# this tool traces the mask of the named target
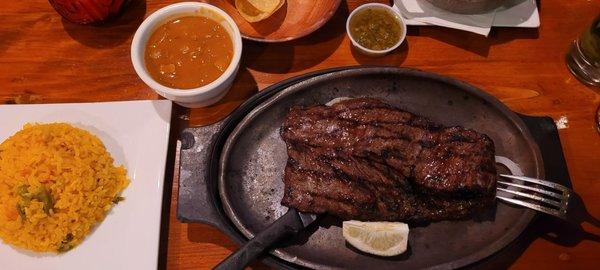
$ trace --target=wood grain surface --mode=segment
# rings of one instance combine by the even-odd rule
[[[600,218],[600,136],[596,130],[594,119],[600,100],[598,92],[579,83],[567,70],[564,59],[570,43],[600,12],[600,0],[540,1],[541,27],[536,29],[494,28],[488,38],[469,33],[437,27],[409,27],[406,42],[392,54],[381,58],[364,57],[352,50],[345,32],[345,20],[350,11],[366,1],[350,0],[343,2],[331,20],[311,35],[289,43],[267,44],[245,41],[241,67],[233,88],[223,100],[211,107],[191,110],[176,108],[174,127],[206,125],[220,120],[248,97],[267,86],[289,77],[324,68],[360,64],[390,65],[415,68],[451,76],[468,82],[497,97],[516,112],[568,120],[567,126],[559,131],[574,188],[582,197],[590,214]],[[143,19],[155,10],[178,1],[156,0],[134,0],[119,17],[101,26],[80,26],[66,22],[43,0],[4,1],[0,18],[0,103],[49,103],[155,99],[160,98],[137,77],[131,64],[129,51],[132,35]],[[162,266],[171,269],[210,269],[235,249],[236,245],[223,234],[206,225],[181,223],[175,219],[177,186],[177,174],[168,179],[160,261]],[[600,245],[598,241],[585,240],[591,235],[573,231],[565,237],[534,237],[502,266],[517,269],[591,269],[600,266]],[[600,228],[586,224],[582,227],[593,235],[600,235]],[[171,148],[170,166],[173,167],[175,149]],[[255,263],[252,268],[266,268],[261,263]]]

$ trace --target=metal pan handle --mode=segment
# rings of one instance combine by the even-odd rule
[[[208,126],[196,128],[189,128],[182,131],[180,139],[181,143],[180,160],[178,203],[177,208],[177,217],[181,222],[188,223],[202,223],[211,225],[218,228],[222,227],[221,224],[221,218],[212,198],[207,176],[208,172],[207,166],[211,147],[224,121]]]
[[[241,270],[268,250],[272,246],[278,242],[290,236],[298,233],[304,226],[300,219],[296,210],[292,209],[291,210],[274,222],[247,242],[238,250],[229,256],[213,269],[216,270]]]
[[[517,113],[517,114],[523,121],[528,128],[532,136],[536,142],[541,152],[544,163],[546,179],[552,179],[562,185],[571,188],[572,186],[560,140],[557,128],[552,118],[548,117],[539,117],[529,116]]]

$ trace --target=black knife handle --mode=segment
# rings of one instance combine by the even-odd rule
[[[214,268],[216,270],[240,270],[260,256],[274,244],[286,237],[298,233],[303,227],[302,223],[296,210],[290,209],[287,213],[278,219],[250,240],[234,253],[229,256]]]

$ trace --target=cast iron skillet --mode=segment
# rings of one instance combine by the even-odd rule
[[[210,160],[209,177],[219,176],[218,191],[226,214],[233,223],[246,237],[250,238],[284,213],[287,209],[279,204],[283,193],[282,175],[287,157],[284,144],[278,134],[279,128],[289,108],[294,105],[322,104],[336,97],[359,97],[366,96],[379,98],[400,108],[420,114],[445,125],[461,125],[485,133],[494,140],[497,154],[508,157],[520,165],[526,175],[543,179],[544,168],[538,147],[521,119],[496,99],[472,86],[456,80],[429,73],[409,69],[387,68],[358,68],[334,72],[314,77],[290,86],[279,92],[250,111],[227,138],[218,165],[214,164],[215,156]],[[408,252],[398,257],[386,258],[366,255],[346,246],[341,233],[340,222],[333,218],[322,219],[311,231],[289,242],[288,246],[274,250],[272,254],[291,263],[312,268],[357,268],[394,269],[402,267],[415,268],[456,268],[475,262],[492,254],[511,242],[522,232],[536,214],[528,209],[516,208],[499,203],[496,209],[470,220],[438,222],[421,227],[411,228]]]

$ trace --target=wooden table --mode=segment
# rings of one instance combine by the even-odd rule
[[[567,127],[559,131],[574,189],[580,194],[592,215],[600,218],[600,138],[592,118],[600,102],[600,96],[594,89],[583,86],[566,69],[564,57],[570,43],[600,12],[600,0],[544,1],[540,5],[542,26],[538,29],[494,28],[488,38],[464,32],[436,27],[409,27],[407,39],[403,46],[392,54],[382,58],[367,58],[351,51],[344,25],[349,11],[366,1],[349,0],[342,4],[333,19],[321,29],[305,38],[284,44],[267,44],[245,42],[241,69],[233,88],[224,100],[211,107],[191,110],[176,108],[176,126],[209,124],[221,119],[244,100],[261,89],[280,80],[314,70],[345,65],[372,64],[411,67],[455,77],[477,86],[495,96],[515,111],[526,114],[568,119]],[[103,26],[95,27],[74,25],[63,20],[45,0],[26,1],[4,1],[0,20],[0,103],[33,103],[76,102],[154,99],[160,98],[138,78],[131,65],[129,51],[132,35],[145,16],[162,7],[177,1],[136,1],[117,19]],[[237,247],[224,235],[211,227],[197,224],[183,224],[176,220],[177,176],[172,182],[170,206],[165,211],[169,218],[164,224],[161,263],[171,269],[203,269],[213,267]],[[517,269],[553,269],[570,268],[587,269],[600,265],[600,243],[575,239],[561,245],[542,238],[534,239],[507,264]],[[600,228],[584,225],[586,230],[599,236]],[[264,268],[262,264],[255,264],[254,268]]]

